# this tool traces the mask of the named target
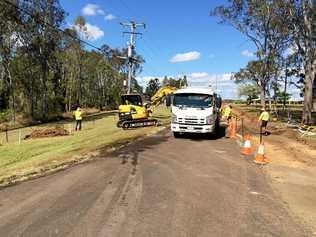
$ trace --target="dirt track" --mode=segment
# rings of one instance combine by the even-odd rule
[[[58,173],[9,188],[0,191],[0,236],[133,236],[137,237],[160,236],[300,236],[311,236],[310,232],[297,219],[290,215],[283,203],[272,190],[262,170],[239,155],[239,149],[233,140],[222,138],[210,140],[194,138],[174,139],[168,131],[131,145],[106,157]]]

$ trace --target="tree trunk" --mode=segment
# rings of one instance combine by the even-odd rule
[[[46,69],[44,69],[42,77],[42,83],[41,87],[42,93],[42,118],[46,120],[48,119],[48,104],[47,91],[47,87],[46,83],[47,85],[46,79],[47,81],[47,76]]]
[[[260,86],[260,99],[262,108],[265,108],[266,106],[265,100],[266,96],[266,91],[265,86],[261,85]]]
[[[304,105],[302,117],[302,123],[310,125],[312,122],[313,97],[313,84],[316,74],[316,56],[314,40],[313,35],[314,37],[314,30],[312,25],[313,17],[312,11],[313,11],[315,4],[312,0],[302,1],[302,4],[304,16],[304,22],[305,34],[306,34],[304,39],[305,43],[305,63],[304,67],[305,71],[305,78],[304,82],[305,84],[304,101]]]
[[[286,97],[287,91],[287,85],[288,81],[287,70],[287,66],[286,64],[286,68],[285,72],[286,70],[285,77],[284,81],[285,79],[284,84],[284,91],[283,106],[283,110],[287,109],[286,108],[286,101],[287,103],[286,99],[287,95]]]
[[[267,93],[269,106],[269,110],[272,111],[272,101],[270,92],[268,89]]]
[[[313,84],[315,77],[316,74],[312,67],[313,66],[309,63],[307,63],[305,69],[305,82],[304,80],[305,85],[304,100],[304,105],[302,117],[302,123],[305,124],[310,125],[312,122],[312,118],[313,98]]]
[[[5,66],[7,72],[7,76],[9,80],[9,88],[12,99],[12,119],[15,126],[16,120],[16,107],[15,94],[15,90],[14,90],[15,88],[13,84],[12,78],[10,70],[10,63],[6,63],[8,64]]]

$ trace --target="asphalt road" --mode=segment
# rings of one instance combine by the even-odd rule
[[[134,237],[206,236],[311,236],[307,229],[294,217],[272,189],[262,170],[241,156],[235,141],[223,138],[213,139],[201,139],[194,137],[174,139],[168,131],[130,145],[123,149],[89,163],[83,164],[49,176],[4,189],[0,191],[0,236],[75,236]]]

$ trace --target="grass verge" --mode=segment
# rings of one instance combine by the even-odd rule
[[[38,176],[53,170],[64,168],[75,163],[86,161],[98,155],[98,151],[108,150],[114,147],[122,146],[128,142],[147,135],[160,131],[163,127],[149,127],[130,130],[123,130],[116,127],[117,116],[111,115],[104,118],[89,122],[83,123],[83,130],[70,136],[36,139],[23,141],[21,145],[14,143],[5,144],[0,147],[0,186],[5,186],[31,177]],[[170,120],[170,113],[168,109],[164,107],[159,107],[154,112],[154,116],[161,121],[163,125],[167,125]]]

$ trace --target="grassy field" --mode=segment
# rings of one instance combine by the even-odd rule
[[[11,142],[0,145],[0,183],[8,182],[8,178],[13,176],[18,177],[22,177],[27,174],[40,172],[40,170],[47,170],[51,167],[56,167],[66,162],[72,161],[89,152],[102,149],[108,146],[113,145],[121,141],[128,140],[158,131],[160,127],[153,127],[141,128],[125,131],[116,127],[117,117],[113,114],[102,118],[84,123],[82,132],[76,132],[69,136],[60,137],[23,140],[21,144],[18,143],[18,131],[14,131],[15,134],[10,135]],[[158,118],[164,125],[170,122],[170,113],[168,109],[164,107],[158,107],[154,113],[154,117]],[[32,128],[26,128],[21,131],[22,137],[31,132]],[[63,124],[65,129],[71,129],[74,124]],[[44,126],[52,127],[57,124],[48,124]]]
[[[279,121],[286,122],[289,120],[292,122],[300,123],[302,115],[302,109],[303,109],[302,105],[287,105],[286,109],[284,111],[282,105],[277,105],[276,107],[272,107],[278,111],[270,111],[272,117],[277,118]],[[240,108],[244,111],[251,115],[255,116],[259,116],[261,107],[261,105],[253,105],[239,104],[234,105]]]

